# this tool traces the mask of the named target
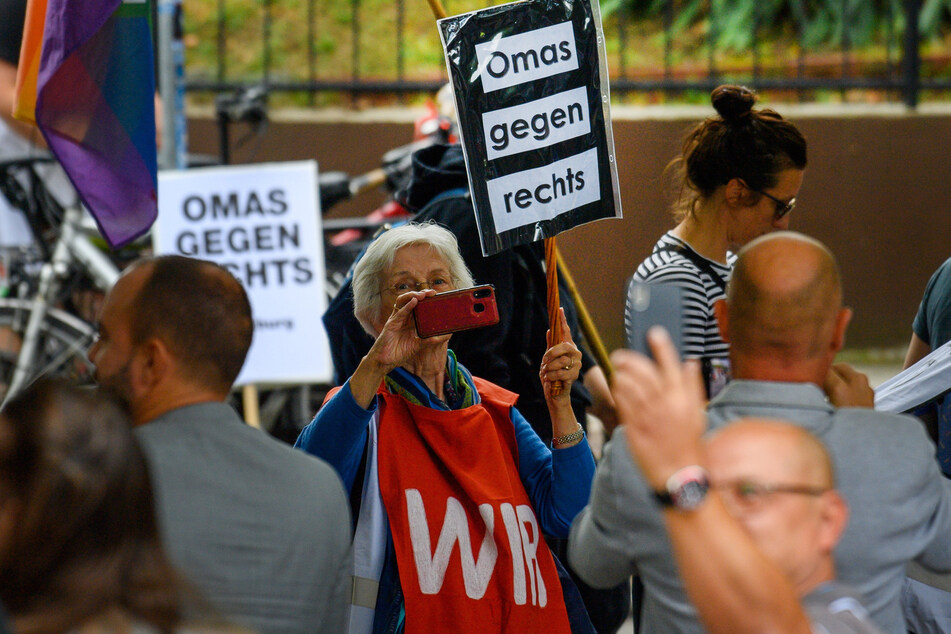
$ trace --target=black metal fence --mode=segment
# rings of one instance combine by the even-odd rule
[[[840,0],[843,18],[834,39],[817,45],[806,40],[806,18],[809,0],[795,0],[783,26],[782,51],[764,52],[776,42],[777,24],[765,24],[758,0],[745,24],[748,49],[739,53],[720,44],[722,25],[731,18],[731,3],[712,0],[663,0],[659,20],[634,16],[621,7],[605,20],[613,96],[640,96],[649,101],[677,99],[690,90],[706,92],[726,81],[744,83],[762,91],[781,91],[811,101],[819,90],[840,93],[845,100],[851,91],[863,91],[859,98],[904,102],[914,108],[922,95],[951,90],[951,55],[935,46],[924,56],[919,25],[923,0],[886,0],[881,3],[881,26],[874,42],[855,46],[849,8],[868,0]],[[395,0],[385,4],[391,15],[381,14],[380,3],[369,4],[370,0],[281,0],[260,0],[249,9],[247,0],[242,0],[243,30],[235,28],[234,8],[219,0],[214,10],[192,25],[186,8],[186,31],[207,47],[214,41],[213,65],[204,68],[186,67],[186,89],[192,92],[221,92],[254,83],[264,84],[271,93],[301,93],[311,105],[322,95],[345,95],[352,99],[379,95],[396,97],[436,91],[445,81],[445,70],[439,62],[407,60],[409,45],[423,37],[439,41],[430,15],[431,31],[421,37],[408,10],[430,10],[422,0]],[[680,14],[688,3],[693,11],[703,2],[706,17],[687,30]],[[232,61],[238,49],[245,61],[239,65]],[[474,6],[447,6],[447,10],[471,10]],[[653,56],[638,47],[649,41]],[[387,57],[388,68],[380,70],[380,57]],[[248,39],[248,24],[257,37]]]

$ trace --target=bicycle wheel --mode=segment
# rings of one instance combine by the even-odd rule
[[[31,365],[28,383],[41,376],[53,376],[64,377],[80,383],[92,383],[95,368],[85,355],[96,334],[92,325],[70,314],[58,309],[49,309],[40,331],[36,357]],[[5,400],[7,388],[12,378],[23,330],[27,323],[32,306],[29,301],[15,298],[0,298],[0,401]]]

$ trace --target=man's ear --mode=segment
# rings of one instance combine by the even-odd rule
[[[130,380],[136,393],[148,393],[166,380],[172,369],[172,357],[165,343],[161,339],[153,338],[148,339],[137,347],[130,370]]]
[[[714,314],[717,322],[720,335],[723,341],[726,343],[730,343],[729,330],[728,307],[725,299],[719,299],[714,304]]]
[[[847,503],[838,491],[832,489],[822,494],[821,502],[823,506],[821,511],[822,525],[821,531],[819,536],[820,546],[825,553],[832,553],[847,525],[850,512]]]
[[[841,309],[836,317],[832,341],[831,342],[832,350],[835,354],[844,348],[846,331],[852,317],[853,313],[850,308],[845,307]]]

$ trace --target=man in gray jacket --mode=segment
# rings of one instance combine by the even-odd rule
[[[171,558],[198,591],[222,617],[261,633],[342,632],[346,629],[350,575],[350,512],[341,482],[328,464],[295,450],[244,424],[226,401],[252,341],[253,321],[246,292],[231,274],[213,263],[176,256],[165,256],[140,262],[127,270],[107,296],[101,314],[99,338],[89,352],[99,384],[128,403],[152,476],[162,537]]]
[[[940,476],[932,445],[919,421],[910,417],[880,413],[864,408],[837,408],[828,402],[869,402],[868,382],[845,366],[832,367],[835,355],[842,347],[851,312],[843,306],[838,270],[832,255],[820,243],[800,235],[783,231],[759,238],[742,249],[733,273],[726,303],[717,308],[723,338],[730,343],[734,381],[708,405],[710,427],[715,429],[742,417],[777,418],[797,423],[821,439],[832,456],[841,490],[853,514],[835,553],[839,579],[861,592],[874,619],[888,632],[905,632],[898,599],[907,562],[914,559],[929,569],[951,570],[951,485]],[[587,583],[609,585],[636,571],[646,586],[642,620],[643,632],[701,632],[694,608],[687,601],[655,497],[631,458],[623,434],[612,439],[598,470],[589,507],[573,522],[568,558]]]
[[[653,490],[660,492],[666,528],[676,555],[681,577],[702,623],[712,632],[760,634],[764,632],[846,634],[882,634],[853,590],[835,580],[833,550],[846,524],[848,511],[842,495],[835,490],[832,460],[821,441],[800,426],[776,420],[741,419],[703,439],[707,421],[702,407],[704,392],[698,362],[681,363],[671,340],[661,328],[651,329],[648,337],[655,362],[634,351],[618,350],[611,356],[615,366],[612,392],[620,419],[627,427],[628,447]]]

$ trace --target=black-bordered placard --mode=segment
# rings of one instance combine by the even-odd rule
[[[439,20],[438,24],[454,95],[483,254],[487,256],[517,245],[532,242],[591,221],[622,216],[610,118],[609,93],[598,0],[525,0]]]

